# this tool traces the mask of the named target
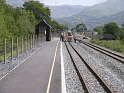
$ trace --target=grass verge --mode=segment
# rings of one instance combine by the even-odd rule
[[[109,41],[105,40],[92,39],[90,42],[101,46],[109,49],[120,53],[124,54],[124,40],[107,40]]]

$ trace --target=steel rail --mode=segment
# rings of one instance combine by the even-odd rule
[[[109,85],[105,85],[107,84],[101,79],[99,75],[97,75],[97,73],[91,68],[92,67],[88,65],[88,64],[82,57],[74,47],[69,43],[72,48],[80,58],[85,65],[89,70],[95,77],[100,84],[107,93],[112,93],[111,89],[107,86]],[[78,69],[75,63],[74,62],[73,57],[72,57],[70,52],[66,44],[65,44],[68,52],[74,65],[74,68],[75,66],[77,73],[78,71],[79,78],[83,78],[82,77],[79,70]],[[83,79],[81,79],[83,82],[84,83]],[[86,85],[85,86],[86,88]]]
[[[90,47],[108,56],[112,57],[112,58],[117,60],[121,62],[122,63],[124,63],[124,56],[122,56],[107,50],[92,44],[81,40],[78,40],[79,42],[85,44],[85,45]]]
[[[70,52],[68,48],[66,42],[65,44],[66,48],[68,52],[72,62],[75,69],[80,81],[81,81],[82,86],[84,90],[84,93],[89,93],[88,89],[87,88],[85,82],[84,84],[84,80],[83,80],[81,75],[76,65]]]

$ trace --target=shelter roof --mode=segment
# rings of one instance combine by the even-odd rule
[[[52,27],[45,21],[47,20],[41,19],[38,24],[38,25],[41,24],[42,24],[50,28],[51,30]]]

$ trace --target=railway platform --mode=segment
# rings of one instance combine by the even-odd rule
[[[34,52],[32,56],[31,56],[27,59],[20,65],[16,68],[10,72],[3,78],[0,81],[0,93],[61,93],[61,63],[60,48],[61,42],[60,44],[59,38],[55,38],[50,42],[46,42],[42,43],[40,48],[39,48]]]

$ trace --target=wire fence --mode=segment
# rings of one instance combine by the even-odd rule
[[[44,33],[42,33],[42,34],[38,36],[33,34],[23,37],[14,37],[10,39],[5,39],[7,38],[1,39],[0,40],[0,78],[4,76],[7,72],[12,70],[14,68],[19,64],[23,62],[27,57],[31,56],[34,51],[36,51],[37,48],[41,47],[41,46],[46,39],[46,37]],[[53,32],[52,34],[51,32],[51,36],[57,38],[55,37],[59,37],[59,33],[57,33]]]
[[[32,34],[24,37],[15,37],[10,39],[6,39],[5,37],[5,39],[1,39],[0,42],[0,64],[9,66],[10,71],[14,66],[16,66],[18,64],[24,59],[28,56],[30,56],[33,51],[33,49],[38,47],[38,43],[39,37],[38,37],[35,35]]]
[[[6,63],[6,61],[11,59],[12,62],[14,58],[19,58],[20,54],[23,54],[24,52],[27,53],[25,52],[29,53],[31,49],[36,47],[38,43],[38,40],[42,41],[44,38],[45,37],[44,34],[43,34],[38,37],[37,36],[37,35],[32,34],[24,37],[14,37],[10,39],[5,39],[7,38],[3,39],[0,39],[0,63],[3,62],[4,62],[5,65]],[[59,37],[59,34],[57,33],[52,33],[52,37]]]

